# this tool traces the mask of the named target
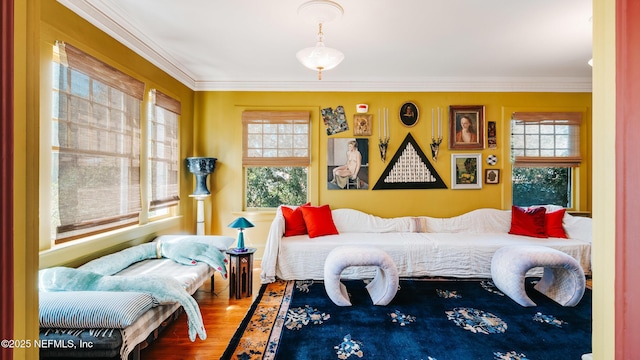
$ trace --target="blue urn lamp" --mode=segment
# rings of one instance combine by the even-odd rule
[[[207,187],[207,176],[214,171],[217,158],[207,157],[189,157],[185,160],[188,169],[191,173],[195,175],[196,179],[196,187],[192,195],[210,195],[210,191]]]

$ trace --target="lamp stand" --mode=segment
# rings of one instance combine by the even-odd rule
[[[247,250],[245,247],[244,242],[243,228],[242,230],[241,228],[238,237],[237,247],[236,247],[235,251],[239,252],[243,252]]]

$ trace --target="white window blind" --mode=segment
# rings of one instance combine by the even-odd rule
[[[178,123],[181,112],[181,102],[153,88],[150,93],[150,101],[153,107],[149,121],[149,169],[150,189],[149,206],[150,210],[154,210],[175,205],[179,202],[178,176],[179,172]]]
[[[514,167],[576,167],[580,165],[582,160],[580,149],[580,131],[582,119],[582,114],[573,112],[517,112],[512,114],[511,129],[511,147]]]
[[[53,76],[52,161],[53,198],[52,215],[56,231],[54,236],[57,241],[136,222],[141,208],[140,185],[140,115],[144,89],[143,83],[68,44],[58,42],[54,50]]]
[[[242,118],[243,124],[243,166],[308,166],[310,162],[310,116],[308,112],[292,111],[245,111]]]

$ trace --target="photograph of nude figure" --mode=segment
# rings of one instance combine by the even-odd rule
[[[328,140],[327,165],[328,163],[327,175],[328,189],[368,189],[368,138],[330,138]]]

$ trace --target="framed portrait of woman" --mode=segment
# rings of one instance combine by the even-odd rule
[[[327,145],[327,189],[332,190],[350,189],[355,190],[364,190],[368,189],[368,181],[369,175],[368,162],[369,152],[368,154],[369,142],[368,138],[357,138],[329,138]]]
[[[449,107],[449,149],[476,150],[480,150],[484,149],[484,105],[453,105]]]
[[[419,116],[418,107],[412,102],[405,102],[400,108],[399,118],[404,126],[408,127],[412,127],[418,122]]]

